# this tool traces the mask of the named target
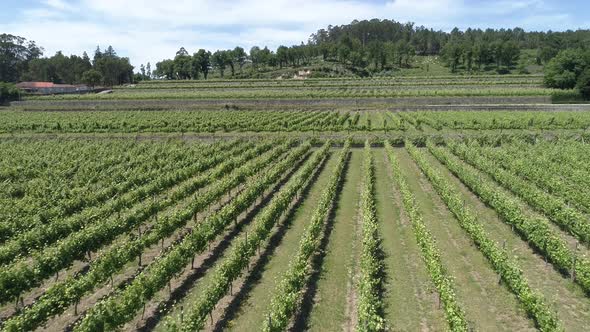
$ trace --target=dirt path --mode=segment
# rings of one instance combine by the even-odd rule
[[[413,233],[411,224],[401,205],[401,197],[393,182],[391,169],[384,150],[375,148],[375,165],[377,212],[385,255],[386,280],[384,297],[385,309],[385,317],[391,329],[403,331],[438,331],[445,330],[447,326],[442,309],[438,308],[435,298],[434,286],[431,281],[421,257],[420,251]]]
[[[485,258],[460,227],[451,213],[447,208],[427,179],[420,171],[405,149],[397,149],[398,157],[402,168],[408,178],[408,182],[414,193],[423,215],[425,223],[435,238],[441,254],[441,261],[455,281],[457,298],[464,308],[469,325],[480,331],[523,331],[534,330],[533,322],[526,318],[526,313],[521,309],[515,296],[504,287],[498,284],[498,275],[494,272]]]
[[[355,230],[358,213],[358,206],[360,199],[360,189],[362,158],[362,150],[352,149],[348,169],[335,213],[334,224],[327,247],[321,274],[317,285],[317,289],[310,315],[307,320],[307,329],[314,331],[340,331],[347,320],[347,301],[349,286],[352,282],[354,246],[356,234]]]
[[[356,214],[353,232],[354,236],[352,241],[351,268],[349,271],[349,277],[347,283],[347,291],[345,313],[346,320],[343,324],[343,330],[347,332],[351,332],[356,330],[358,319],[358,314],[357,310],[358,306],[358,289],[357,291],[360,275],[360,257],[362,249],[361,247],[362,237],[362,215],[360,209],[358,209]],[[361,187],[362,180],[357,184]],[[360,199],[358,204],[360,207]]]
[[[273,251],[269,253],[269,259],[260,270],[258,275],[251,280],[247,294],[240,300],[235,309],[227,312],[225,318],[227,325],[219,327],[215,330],[250,331],[258,330],[267,312],[275,290],[299,247],[299,242],[317,206],[318,201],[337,161],[336,157],[332,155],[319,175],[316,181],[312,185],[305,199],[287,222],[288,226],[285,234]]]
[[[533,290],[538,291],[544,295],[547,302],[557,313],[567,331],[581,331],[586,330],[590,321],[590,300],[584,293],[581,288],[555,270],[550,264],[546,264],[544,258],[533,251],[519,236],[512,232],[511,227],[503,222],[501,220],[494,210],[488,207],[453,175],[431,155],[427,153],[429,162],[458,187],[462,193],[466,203],[473,211],[477,211],[478,217],[488,234],[500,245],[506,242],[506,247],[514,256],[523,270],[524,274]]]

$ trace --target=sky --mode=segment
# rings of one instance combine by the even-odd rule
[[[88,53],[91,57],[98,44],[104,49],[111,44],[120,56],[128,56],[135,67],[150,61],[154,69],[156,62],[166,58],[172,58],[181,46],[192,53],[201,47],[213,51],[241,46],[248,50],[254,45],[267,46],[272,49],[282,45],[288,46],[307,41],[311,33],[328,26],[346,24],[355,19],[391,19],[401,22],[411,22],[438,30],[450,31],[454,28],[498,28],[521,27],[527,30],[549,30],[558,31],[581,28],[590,29],[590,1],[585,0],[342,0],[97,0],[0,0],[0,33],[8,33],[21,36],[34,41],[45,49],[44,56],[50,56],[61,49],[66,55]]]

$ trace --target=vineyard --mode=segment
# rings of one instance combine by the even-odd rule
[[[585,331],[590,325],[590,116],[587,106],[549,104],[556,92],[541,87],[542,77],[530,75],[488,75],[357,79],[154,81],[114,88],[111,94],[31,96],[0,110],[0,331],[9,331],[435,331]],[[406,98],[407,104],[388,104],[388,98]]]

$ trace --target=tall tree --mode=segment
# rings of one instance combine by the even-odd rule
[[[193,70],[192,57],[188,55],[188,52],[182,47],[176,54],[174,61],[174,71],[176,78],[182,80],[191,79],[193,74]]]
[[[167,59],[169,60],[164,60],[156,63],[156,68],[154,71],[154,76],[157,78],[165,78],[169,80],[171,80],[175,78],[174,67],[174,62],[175,61]]]
[[[118,56],[112,46],[109,46],[99,59],[94,63],[94,69],[100,72],[103,78],[103,84],[106,86],[113,86],[133,82],[133,67],[130,63],[128,58]]]
[[[97,47],[94,54],[93,61],[93,65],[97,65],[95,64],[103,57],[103,53],[101,51],[100,46],[97,46]]]
[[[247,55],[244,49],[243,48],[238,46],[237,48],[236,46],[232,52],[233,60],[238,64],[240,71],[241,72],[245,64],[247,59]]]
[[[262,59],[261,58],[261,49],[257,46],[253,46],[250,50],[250,52],[249,52],[252,63],[252,64],[256,69],[260,64]]]
[[[226,51],[220,50],[218,50],[212,54],[211,60],[214,66],[219,70],[221,78],[223,78],[226,67],[227,61],[227,56]]]
[[[99,71],[92,69],[89,70],[83,73],[82,78],[82,82],[86,84],[90,87],[93,88],[99,85],[100,85],[103,80],[102,74]]]
[[[34,41],[27,41],[25,38],[8,34],[0,34],[0,81],[10,82],[14,82],[18,81],[21,75],[26,71],[31,60],[39,58],[43,53],[43,49],[37,46]]]
[[[288,47],[284,46],[278,46],[276,54],[277,54],[277,58],[280,68],[284,67],[283,66],[288,64],[290,56],[290,50]]]
[[[203,73],[204,79],[207,79],[209,71],[211,67],[211,52],[207,51],[203,49],[199,49],[198,51],[193,57],[194,60],[200,69],[200,72]]]

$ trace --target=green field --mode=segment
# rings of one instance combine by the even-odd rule
[[[590,114],[588,104],[552,104],[556,97],[575,97],[573,92],[558,93],[542,87],[542,77],[535,75],[444,76],[357,79],[154,81],[115,88],[111,94],[31,96],[0,111],[0,331],[226,331],[442,331],[584,331],[590,324]]]

